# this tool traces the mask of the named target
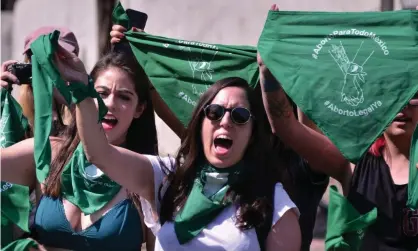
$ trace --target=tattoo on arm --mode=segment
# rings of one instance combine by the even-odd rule
[[[283,92],[282,91],[281,95],[271,95],[267,94],[266,96],[268,104],[268,108],[269,112],[273,118],[278,118],[287,117],[291,116],[292,112],[292,108],[289,102]]]

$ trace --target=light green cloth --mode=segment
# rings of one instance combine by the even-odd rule
[[[418,209],[418,170],[416,166],[418,163],[418,124],[413,134],[410,151],[410,165],[409,174],[408,191],[408,195],[407,206],[414,210]]]
[[[61,177],[62,182],[61,189],[63,197],[82,210],[86,215],[91,214],[103,208],[120,190],[121,186],[106,176],[100,169],[88,162],[81,143],[80,143],[73,154],[72,158],[65,167]]]
[[[328,212],[327,227],[325,245],[327,251],[352,251],[359,250],[367,227],[373,224],[377,218],[377,209],[375,208],[371,211],[363,215],[358,212],[345,197],[340,194],[335,186],[331,186],[330,188]]]
[[[144,69],[152,84],[163,99],[180,121],[185,125],[187,125],[193,110],[200,97],[212,84],[221,79],[228,77],[239,77],[246,80],[251,87],[255,87],[258,79],[258,66],[256,60],[257,51],[255,47],[247,46],[238,46],[214,44],[155,36],[141,32],[127,31],[125,35],[137,60]],[[129,25],[124,14],[123,7],[119,4],[115,9],[113,13],[113,20],[116,24]]]
[[[337,12],[302,12],[270,11],[257,47],[261,57],[276,79],[279,80],[284,90],[304,113],[311,119],[351,162],[356,163],[399,112],[415,94],[418,90],[418,12],[413,11],[377,12]]]
[[[99,110],[98,121],[107,113],[107,109],[100,97],[94,89],[93,84],[90,82],[88,86],[82,83],[72,83],[68,86],[66,82],[61,77],[59,72],[54,65],[53,58],[58,46],[59,31],[55,31],[49,34],[39,36],[31,45],[31,50],[33,54],[32,59],[32,82],[34,98],[35,112],[34,126],[35,128],[34,138],[35,144],[35,150],[34,154],[36,167],[36,174],[39,182],[44,182],[49,172],[51,160],[51,146],[49,140],[49,136],[51,131],[52,121],[52,94],[53,88],[56,88],[65,99],[68,104],[81,102],[84,98],[89,97],[97,98],[99,105]]]
[[[34,240],[30,239],[21,239],[13,242],[1,249],[3,251],[28,251],[30,247],[31,248],[36,248],[37,250],[38,246],[37,244]]]

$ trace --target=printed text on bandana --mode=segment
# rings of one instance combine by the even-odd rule
[[[356,117],[367,116],[383,105],[381,100],[367,100],[367,91],[365,96],[363,89],[367,86],[367,79],[374,72],[368,72],[367,63],[375,53],[382,53],[385,57],[390,54],[388,47],[384,41],[375,33],[367,30],[349,29],[344,30],[336,30],[332,32],[326,37],[321,40],[313,49],[312,57],[315,61],[324,58],[328,63],[330,58],[334,62],[335,70],[341,73],[340,77],[336,77],[336,81],[340,83],[341,90],[339,98],[331,97],[323,103],[326,108],[335,113],[341,116]],[[353,36],[357,38],[353,40],[343,40],[349,36]],[[342,37],[340,41],[337,37]]]

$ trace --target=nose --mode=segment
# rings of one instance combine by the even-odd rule
[[[112,111],[116,108],[115,101],[116,103],[115,96],[112,94],[109,95],[105,98],[103,100],[105,104],[108,109],[108,110]]]
[[[226,128],[231,127],[233,122],[232,122],[231,118],[230,113],[229,111],[226,111],[220,122],[220,126]]]

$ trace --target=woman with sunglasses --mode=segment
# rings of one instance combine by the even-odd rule
[[[109,144],[96,117],[97,111],[93,99],[88,98],[76,105],[76,120],[79,135],[89,161],[95,165],[115,181],[141,196],[146,224],[153,229],[156,236],[156,250],[283,250],[296,251],[300,249],[300,231],[298,221],[298,210],[288,196],[279,180],[277,163],[271,163],[269,133],[263,125],[264,111],[261,100],[256,97],[245,80],[238,78],[226,78],[215,83],[200,99],[195,109],[176,159],[141,154]],[[79,59],[70,54],[65,56],[64,63],[57,64],[62,75],[67,80],[87,83],[87,76]]]
[[[412,210],[406,207],[409,172],[409,160],[410,146],[413,132],[418,122],[418,95],[412,99],[406,107],[398,113],[395,119],[381,136],[364,155],[358,163],[349,163],[330,140],[322,134],[299,123],[293,115],[291,106],[283,90],[278,82],[258,56],[258,62],[260,66],[260,79],[263,92],[263,100],[271,126],[272,130],[285,143],[306,159],[315,170],[325,173],[336,179],[341,183],[349,201],[362,215],[376,207],[378,211],[378,219],[365,233],[360,250],[386,250],[395,251],[418,250],[418,223],[417,218],[418,210]]]

